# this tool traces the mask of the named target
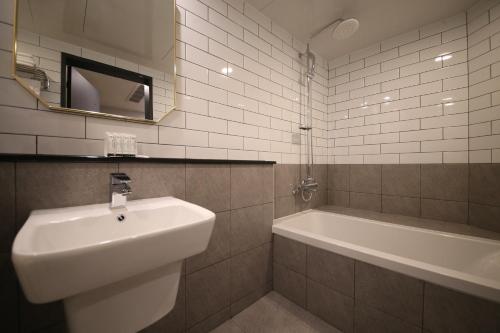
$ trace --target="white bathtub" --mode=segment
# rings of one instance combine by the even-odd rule
[[[311,210],[292,215],[275,220],[273,227],[273,233],[313,246],[408,275],[420,279],[500,303],[500,241],[401,225],[317,210]]]

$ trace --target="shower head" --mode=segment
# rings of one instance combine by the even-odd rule
[[[333,29],[332,34],[333,39],[340,40],[346,39],[350,37],[358,30],[359,26],[359,22],[358,20],[354,18],[350,18],[350,19],[343,20]]]
[[[343,19],[339,18],[327,24],[311,34],[310,39],[312,39],[317,36],[328,28],[336,24],[337,24],[332,31],[332,38],[337,40],[341,40],[346,39],[350,37],[358,30],[359,26],[359,22],[356,18]]]

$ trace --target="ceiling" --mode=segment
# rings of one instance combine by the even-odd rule
[[[453,15],[465,10],[478,0],[246,0],[296,37],[303,42],[307,42],[310,35],[330,22],[338,18],[349,18],[353,17],[359,20],[360,27],[356,34],[348,39],[340,41],[336,41],[331,38],[331,28],[326,30],[311,41],[311,48],[328,60],[368,46],[377,42]]]

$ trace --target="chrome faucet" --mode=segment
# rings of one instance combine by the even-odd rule
[[[127,196],[132,193],[130,185],[131,181],[128,175],[124,173],[110,173],[110,208],[116,208],[125,207],[127,200]]]

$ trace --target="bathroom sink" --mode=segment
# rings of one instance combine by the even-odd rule
[[[42,303],[65,299],[66,313],[76,306],[81,314],[81,308],[109,301],[118,294],[131,294],[137,303],[137,297],[145,297],[144,292],[139,294],[137,290],[147,288],[146,293],[159,294],[163,291],[149,287],[167,276],[170,282],[161,284],[159,288],[169,295],[168,305],[163,306],[163,311],[156,311],[155,317],[172,308],[174,303],[183,259],[204,251],[208,244],[215,220],[215,214],[201,207],[173,197],[159,198],[129,201],[126,207],[111,209],[108,204],[102,204],[65,208],[33,211],[15,239],[12,254],[13,262],[24,292],[29,301],[36,303]],[[160,318],[150,318],[146,321],[151,322]],[[117,306],[112,302],[107,306]],[[91,331],[92,326],[85,329]]]

